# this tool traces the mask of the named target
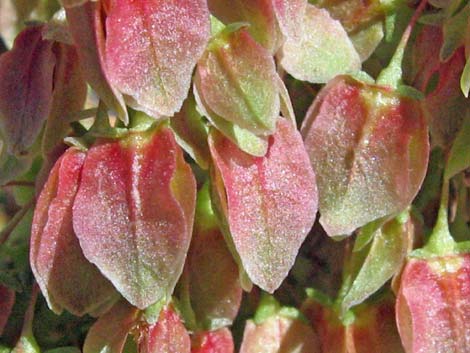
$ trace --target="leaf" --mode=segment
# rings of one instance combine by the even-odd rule
[[[18,156],[18,157],[11,155],[6,151],[6,147],[0,139],[0,185],[4,185],[20,176],[25,173],[31,168],[32,162],[33,157],[29,154],[25,156]]]
[[[251,37],[245,28],[233,29],[229,26],[215,37],[210,43],[205,53],[198,63],[195,79],[195,85],[202,102],[207,105],[206,111],[215,113],[219,117],[232,123],[257,135],[267,136],[274,132],[277,119],[279,115],[280,105],[279,92],[276,79],[277,75],[274,60],[267,50],[257,43]],[[210,121],[211,116],[207,116]]]
[[[225,120],[209,110],[208,106],[200,96],[196,87],[194,87],[194,93],[197,104],[197,107],[204,116],[209,119],[211,124],[221,132],[242,150],[254,156],[263,156],[266,154],[268,147],[268,138],[264,136],[258,136],[247,130],[242,128],[237,125]]]
[[[228,328],[223,328],[213,331],[207,331],[195,333],[191,338],[191,353],[234,353],[234,345],[233,338],[231,332]]]
[[[141,110],[154,117],[171,116],[180,109],[189,91],[192,73],[195,65],[204,50],[210,34],[209,14],[205,0],[190,1],[167,1],[163,2],[154,0],[137,1],[117,0],[112,2],[106,20],[106,69],[111,83],[126,96],[126,100],[131,107]]]
[[[140,332],[139,345],[139,353],[191,353],[191,344],[189,334],[178,316],[172,307],[167,307],[162,310],[159,318],[156,324],[151,325],[147,327]]]
[[[243,339],[239,353],[256,353],[260,352],[267,353],[276,353],[280,352],[287,353],[321,353],[321,347],[316,334],[311,327],[302,321],[281,316],[273,316],[258,326],[253,321],[249,320],[246,324]]]
[[[175,134],[176,139],[178,143],[196,162],[202,169],[208,169],[209,165],[210,155],[209,148],[207,143],[208,129],[204,122],[202,117],[197,110],[196,103],[194,96],[191,92],[190,94],[183,104],[183,108],[170,119],[170,125]]]
[[[123,349],[127,337],[132,328],[137,324],[138,314],[137,308],[133,307],[123,300],[122,300],[117,303],[106,313],[102,316],[92,325],[87,334],[83,348],[83,353],[121,353]]]
[[[463,352],[469,349],[468,338],[470,334],[470,327],[468,319],[470,315],[470,288],[468,284],[470,277],[470,258],[468,254],[443,256],[424,259],[409,259],[401,278],[401,282],[396,304],[397,316],[397,323],[401,338],[406,351],[439,352]]]
[[[457,134],[449,154],[445,171],[445,178],[449,179],[451,178],[460,172],[470,167],[470,155],[469,151],[470,139],[470,113],[468,110],[463,122],[460,130]]]
[[[127,300],[139,308],[143,309],[165,297],[169,298],[181,273],[191,237],[196,195],[196,186],[194,177],[188,164],[184,161],[182,152],[176,143],[172,131],[165,127],[161,127],[154,131],[131,134],[124,140],[103,140],[92,146],[88,152],[83,167],[80,186],[73,207],[73,216],[74,228],[86,258],[97,266]]]
[[[55,147],[60,144],[69,131],[70,127],[69,123],[71,119],[66,119],[83,108],[87,94],[87,86],[81,70],[79,66],[78,54],[73,46],[56,42],[53,48],[53,51],[56,57],[56,64],[54,72],[54,79],[51,109],[46,124],[42,145],[42,150],[45,157],[52,152]]]
[[[224,237],[217,224],[217,220],[212,208],[208,185],[206,185],[199,191],[197,204],[195,223],[192,241],[186,264],[189,275],[189,290],[190,300],[199,326],[206,330],[211,330],[230,325],[236,317],[239,309],[242,297],[242,291],[238,278],[238,268],[225,242]]]
[[[308,5],[303,22],[303,34],[301,40],[293,38],[288,38],[282,47],[282,51],[280,64],[286,71],[297,79],[307,81],[314,83],[325,83],[332,79],[336,75],[347,73],[353,73],[360,70],[361,64],[360,58],[342,25],[337,21],[331,18],[327,11]]]
[[[42,40],[42,25],[35,25],[25,29],[17,36],[12,50],[4,54],[0,58],[0,109],[0,128],[9,153],[15,155],[24,155],[33,144],[38,136],[43,124],[49,113],[51,107],[53,83],[53,72],[55,61],[52,51],[52,42]]]
[[[77,50],[81,67],[87,81],[105,103],[110,110],[111,108],[126,125],[129,119],[126,107],[121,93],[110,82],[106,67],[105,58],[105,37],[104,26],[102,22],[102,13],[101,2],[88,1],[79,6],[66,7],[67,22]]]
[[[65,309],[76,315],[80,316],[89,313],[99,314],[103,309],[107,309],[116,298],[117,294],[110,282],[102,276],[98,269],[87,261],[83,254],[72,226],[72,206],[77,192],[83,163],[85,159],[84,153],[72,148],[66,151],[55,165],[40,195],[36,205],[31,234],[30,255],[31,268],[50,308],[57,314]]]
[[[0,285],[0,336],[1,336],[11,314],[15,300],[15,291],[1,284]]]
[[[223,181],[227,202],[224,212],[236,250],[240,256],[244,268],[253,282],[269,292],[273,292],[280,284],[292,266],[300,246],[315,221],[317,195],[315,176],[311,168],[299,134],[289,121],[280,118],[275,135],[271,137],[267,154],[263,157],[253,157],[241,151],[232,143],[214,131],[210,133],[209,140],[213,161]]]
[[[364,262],[362,264],[350,287],[341,302],[341,308],[343,315],[350,308],[355,305],[359,304],[383,286],[400,268],[406,257],[409,243],[411,239],[409,233],[412,227],[410,222],[402,223],[397,219],[395,219],[386,223],[375,232],[373,240]]]
[[[420,187],[425,175],[429,152],[429,146],[426,123],[419,102],[399,95],[385,88],[361,83],[347,76],[340,76],[331,81],[320,93],[308,111],[302,127],[305,145],[317,175],[320,209],[320,222],[327,233],[331,236],[351,234],[355,229],[379,218],[402,211],[410,204]]]
[[[470,5],[467,5],[455,15],[449,18],[444,22],[443,29],[444,40],[440,52],[440,59],[443,61],[448,61],[458,48],[465,44],[465,40],[466,32],[464,29],[468,26],[470,13]]]

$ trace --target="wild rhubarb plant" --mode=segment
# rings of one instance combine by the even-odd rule
[[[323,0],[0,0],[0,353],[463,353],[470,352],[470,21],[469,0],[378,1]]]

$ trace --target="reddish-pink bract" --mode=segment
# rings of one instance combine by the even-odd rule
[[[126,299],[141,309],[163,298],[169,298],[181,273],[190,241],[194,216],[196,186],[194,177],[189,166],[184,160],[182,151],[176,143],[172,131],[165,127],[143,133],[132,133],[123,140],[105,140],[97,143],[89,149],[83,168],[81,182],[73,207],[73,215],[74,227],[85,255],[89,261],[96,264],[100,270],[115,286]]]
[[[213,331],[209,331],[199,332],[195,334],[191,337],[191,341],[192,345],[191,349],[191,353],[234,353],[234,345],[233,338],[231,332],[228,328],[223,328]]]
[[[326,85],[317,97],[307,114],[302,127],[302,133],[313,167],[317,174],[320,202],[320,223],[330,236],[350,234],[357,228],[377,219],[403,210],[410,204],[420,187],[425,175],[429,152],[427,125],[419,102],[402,96],[384,87],[367,85],[347,76],[339,76]]]
[[[102,21],[103,11],[101,2],[87,1],[82,5],[66,8],[67,22],[77,50],[84,75],[92,88],[94,89],[109,109],[114,110],[122,121],[128,123],[128,116],[124,101],[121,93],[110,83],[107,71],[104,57],[105,53],[105,36],[104,25]]]
[[[125,0],[116,0],[111,2],[106,21],[106,69],[111,81],[126,97],[128,104],[134,108],[143,111],[156,118],[162,116],[171,116],[180,109],[189,91],[192,73],[197,61],[202,54],[209,38],[209,14],[205,0],[164,1],[152,0],[131,1]]]
[[[191,343],[188,331],[185,328],[178,315],[170,305],[169,307],[163,308],[160,313],[158,321],[154,324],[141,329],[138,345],[139,353],[191,353]]]
[[[453,255],[424,259],[411,258],[407,264],[401,278],[401,282],[396,304],[397,323],[402,341],[407,353],[441,352],[452,353],[466,352],[470,350],[470,255]]]
[[[5,140],[9,153],[16,154],[25,154],[38,136],[42,126],[50,111],[52,99],[53,81],[53,73],[55,62],[55,58],[52,51],[52,42],[43,40],[42,35],[43,25],[34,25],[25,29],[17,36],[12,50],[0,56],[0,127],[2,131],[2,136]]]
[[[1,336],[10,316],[13,306],[15,302],[15,291],[5,286],[0,284],[0,336]]]
[[[244,268],[252,281],[263,289],[272,292],[279,286],[294,263],[298,250],[314,222],[317,208],[317,192],[314,173],[311,167],[299,133],[289,120],[279,119],[276,132],[270,139],[268,151],[264,157],[254,157],[243,152],[227,139],[214,131],[211,133],[209,141],[214,164],[222,178],[226,194],[226,210],[222,210],[227,220],[236,250],[240,256]],[[224,194],[218,196],[224,198]]]
[[[65,309],[76,315],[82,315],[86,313],[99,314],[101,309],[105,309],[115,299],[117,294],[109,281],[105,279],[96,267],[87,261],[83,254],[72,226],[72,206],[78,188],[82,166],[85,159],[85,153],[70,147],[57,162],[51,172],[37,202],[34,215],[31,234],[30,261],[32,270],[44,296],[52,310],[58,313]]]
[[[274,60],[270,54],[250,36],[246,29],[242,28],[233,32],[223,34],[213,42],[198,63],[195,79],[196,88],[202,102],[207,105],[206,110],[214,113],[218,116],[258,135],[269,135],[274,132],[280,108],[280,101],[277,83],[277,75]],[[212,119],[209,114],[208,119]]]
[[[258,325],[251,321],[247,321],[241,346],[240,353],[257,353],[261,352],[266,353],[322,353],[319,342],[316,334],[310,326],[301,320],[276,315],[267,319]],[[329,353],[331,351],[324,351]]]

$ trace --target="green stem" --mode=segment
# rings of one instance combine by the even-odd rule
[[[423,249],[424,250],[433,254],[441,256],[447,255],[456,251],[456,243],[451,235],[449,230],[448,219],[449,184],[449,179],[444,179],[442,190],[440,206],[436,223],[431,235],[426,245]]]
[[[391,87],[396,90],[402,83],[402,79],[403,73],[402,66],[405,49],[407,45],[413,29],[417,21],[421,15],[424,10],[428,0],[421,0],[420,4],[414,13],[402,36],[395,52],[389,64],[386,68],[382,70],[377,79],[377,84]]]
[[[33,206],[35,202],[34,198],[32,200],[22,207],[9,222],[6,226],[0,233],[0,245],[4,244],[8,239],[11,234],[26,214]]]

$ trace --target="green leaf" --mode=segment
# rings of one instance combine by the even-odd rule
[[[455,139],[449,154],[445,171],[444,175],[446,179],[449,179],[470,166],[470,114],[468,111],[462,125],[462,126]]]
[[[470,3],[457,14],[450,18],[446,20],[443,26],[444,38],[444,42],[441,48],[440,53],[440,59],[443,61],[447,61],[459,47],[463,45],[465,41],[466,32],[465,29],[467,27],[470,16]]]
[[[398,217],[393,220],[386,223],[375,232],[373,241],[366,257],[361,267],[350,288],[344,297],[341,302],[341,310],[342,314],[346,313],[349,308],[362,302],[376,291],[398,271],[406,256],[409,240],[409,224]]]

